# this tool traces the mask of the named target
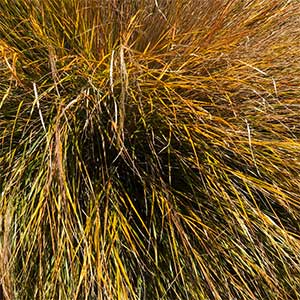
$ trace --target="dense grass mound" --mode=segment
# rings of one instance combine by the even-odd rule
[[[137,0],[133,1],[95,0],[0,0],[0,216],[1,220],[0,269],[1,290],[3,299],[104,299],[110,300],[187,299],[300,299],[300,141],[300,17],[300,1],[258,0],[179,0],[173,1]]]

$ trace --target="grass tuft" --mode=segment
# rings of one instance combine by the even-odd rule
[[[140,299],[272,299],[285,300],[300,299],[300,204],[299,200],[300,190],[300,63],[300,15],[299,1],[259,0],[164,1],[152,0],[117,1],[99,0],[80,1],[76,0],[1,0],[0,5],[0,219],[0,299]]]

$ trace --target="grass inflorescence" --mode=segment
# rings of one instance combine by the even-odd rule
[[[140,299],[221,299],[300,299],[300,200],[300,113],[300,10],[299,1],[259,0],[180,0],[170,1],[148,0],[121,1],[107,0],[1,0],[0,5],[0,169],[0,276],[2,299]]]

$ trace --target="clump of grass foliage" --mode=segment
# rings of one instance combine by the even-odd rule
[[[221,299],[300,299],[300,176],[300,43],[300,1],[264,0],[176,0],[172,1],[138,0],[0,0],[0,202],[1,239],[0,246],[0,271],[2,299]]]

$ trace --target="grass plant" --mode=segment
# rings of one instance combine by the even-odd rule
[[[0,255],[0,276],[2,300],[22,299],[181,300],[269,299],[290,300],[300,299],[300,140],[300,2],[295,0],[177,0],[171,1],[149,0],[0,0],[0,7]]]

